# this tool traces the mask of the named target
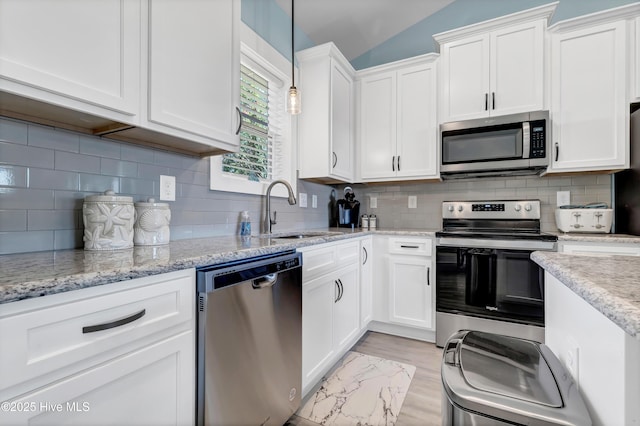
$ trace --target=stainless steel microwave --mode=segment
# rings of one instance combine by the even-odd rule
[[[548,163],[548,154],[550,134],[549,111],[536,111],[531,112],[441,124],[441,159],[440,172],[443,179],[474,177],[528,175],[539,174],[546,170]]]

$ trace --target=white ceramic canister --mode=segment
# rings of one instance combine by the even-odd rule
[[[134,227],[134,243],[141,246],[148,245],[157,245],[168,244],[170,241],[170,230],[169,226],[171,217],[170,209],[168,203],[156,203],[154,198],[150,198],[145,202],[139,202],[135,203],[135,208],[137,217]]]
[[[93,195],[85,197],[83,208],[84,235],[83,237],[85,250],[110,250],[127,249],[133,247],[133,229],[135,218],[135,211],[132,197],[115,195],[114,191],[109,190],[99,195]]]

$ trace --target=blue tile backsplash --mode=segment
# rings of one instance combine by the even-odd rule
[[[153,196],[159,201],[159,174],[176,176],[176,202],[168,202],[172,211],[171,236],[172,240],[181,239],[236,234],[240,210],[250,210],[254,233],[259,233],[264,205],[264,197],[209,190],[209,159],[202,159],[134,145],[41,125],[0,117],[0,254],[61,249],[82,248],[83,225],[81,212],[84,197],[111,189],[120,194],[132,196],[137,203]],[[331,190],[330,186],[298,181],[298,191],[318,195],[319,208],[315,209],[289,206],[285,199],[273,198],[273,208],[278,211],[278,224],[273,227],[275,231],[326,227],[328,223],[327,205]]]

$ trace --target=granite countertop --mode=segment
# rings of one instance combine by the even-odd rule
[[[606,243],[640,244],[640,236],[621,234],[577,233],[567,233],[557,232],[558,241],[587,242]]]
[[[346,228],[330,228],[332,229],[293,231],[282,233],[274,233],[271,238],[264,236],[254,236],[246,240],[233,236],[226,236],[173,241],[169,244],[161,246],[137,246],[129,250],[106,251],[64,250],[4,255],[0,255],[0,304],[52,294],[190,268],[198,267],[296,249],[296,248],[362,236],[373,233],[395,235],[408,235],[434,237],[435,230],[382,230],[371,231],[353,230]],[[279,235],[296,233],[305,234],[320,232],[328,233],[327,235],[300,239],[277,239]]]
[[[590,256],[540,251],[532,253],[531,258],[542,267],[561,282],[630,335],[640,339],[640,257],[628,256]]]

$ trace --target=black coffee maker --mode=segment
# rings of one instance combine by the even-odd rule
[[[358,227],[360,203],[359,201],[355,200],[355,195],[351,187],[346,187],[344,190],[344,199],[339,199],[336,204],[336,210],[337,208],[336,216],[338,220],[338,227]]]

